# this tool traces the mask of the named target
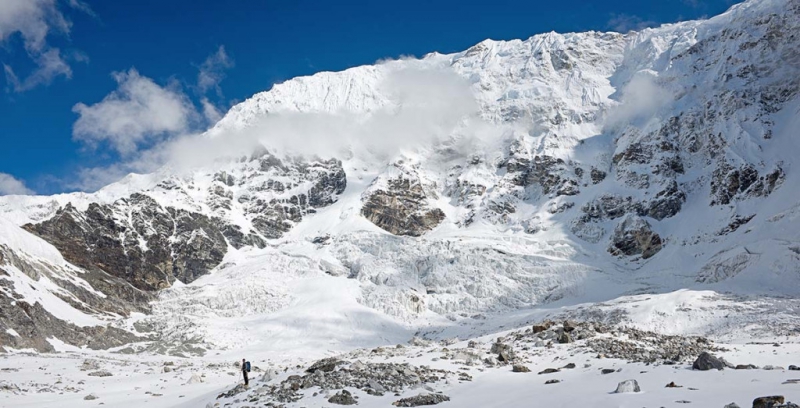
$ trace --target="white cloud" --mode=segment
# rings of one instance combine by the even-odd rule
[[[23,182],[6,173],[0,173],[0,195],[30,195],[35,193],[25,186]]]
[[[210,102],[208,98],[203,97],[201,100],[202,110],[203,115],[207,122],[211,124],[218,122],[222,118],[222,114],[219,110],[214,104]]]
[[[226,52],[224,46],[220,46],[216,52],[211,55],[200,65],[197,80],[197,86],[200,92],[204,94],[210,90],[214,90],[219,97],[222,93],[219,85],[225,76],[225,71],[234,65],[233,61]]]
[[[73,138],[93,146],[105,142],[123,156],[129,156],[136,152],[141,146],[160,142],[174,135],[188,130],[190,122],[196,113],[192,104],[180,90],[173,88],[160,86],[149,78],[142,76],[133,68],[126,72],[117,72],[112,75],[118,84],[118,88],[99,102],[90,106],[82,103],[76,104],[72,110],[81,116],[73,126]]]
[[[68,35],[71,28],[71,23],[58,8],[59,0],[1,0],[0,5],[0,44],[17,35],[21,38],[25,51],[30,59],[36,64],[36,69],[21,80],[8,63],[3,64],[7,82],[15,91],[19,92],[31,89],[37,86],[49,84],[55,78],[61,76],[71,79],[72,71],[59,49],[50,46],[47,41],[47,37],[52,33]],[[83,2],[76,0],[68,0],[67,6],[91,14],[91,9]]]
[[[617,32],[624,33],[631,31],[637,31],[658,25],[657,22],[650,20],[646,20],[638,16],[626,14],[612,14],[611,17],[607,23],[607,28]]]

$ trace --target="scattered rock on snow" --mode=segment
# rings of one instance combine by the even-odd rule
[[[346,390],[342,390],[330,398],[329,398],[327,402],[340,405],[354,405],[357,403],[350,392]]]
[[[741,407],[737,404],[735,403],[731,403],[726,405],[722,408],[739,408]]]
[[[95,400],[99,398],[94,394],[89,394],[84,397],[84,400]]]
[[[601,372],[601,374],[610,374],[615,372],[617,370],[611,369],[602,369]]]
[[[394,406],[401,407],[411,407],[431,405],[434,405],[451,400],[448,396],[441,394],[420,394],[414,397],[404,398],[399,400],[393,403]]]
[[[93,372],[92,372],[86,375],[91,376],[102,377],[106,377],[113,376],[111,375],[113,374],[106,370],[101,370]]]
[[[491,352],[498,355],[498,360],[507,363],[513,361],[515,357],[515,354],[512,346],[498,341],[492,345]]]
[[[531,371],[529,368],[523,365],[521,365],[517,364],[512,367],[512,372],[522,373],[526,373]]]
[[[552,384],[560,383],[561,381],[557,379],[550,379],[552,380],[547,380],[545,383],[545,385]]]
[[[637,381],[635,380],[626,380],[619,383],[614,393],[637,393],[641,391]]]
[[[326,372],[330,372],[334,370],[337,366],[343,364],[341,360],[334,358],[325,358],[314,363],[305,371],[308,373],[314,373],[318,371]]]
[[[546,368],[545,370],[541,371],[538,373],[539,375],[546,374],[556,373],[560,371],[559,369],[551,368]]]

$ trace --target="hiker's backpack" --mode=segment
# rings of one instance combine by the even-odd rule
[[[251,371],[251,365],[249,361],[248,360],[245,364],[245,369],[248,373],[249,372]]]

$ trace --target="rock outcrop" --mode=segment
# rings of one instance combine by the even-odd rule
[[[443,211],[430,205],[429,199],[434,198],[424,189],[421,180],[410,171],[405,171],[398,176],[382,180],[377,180],[372,190],[366,193],[361,211],[362,215],[377,226],[395,235],[419,236],[437,226],[446,217]]]
[[[663,241],[657,233],[653,232],[649,223],[641,217],[629,214],[618,224],[611,239],[611,243],[608,250],[612,255],[619,256],[630,256],[639,255],[644,259],[650,258],[661,250],[663,245]]]

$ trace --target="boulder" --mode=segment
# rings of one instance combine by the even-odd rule
[[[694,370],[698,370],[705,371],[713,369],[721,370],[725,368],[726,365],[724,361],[706,352],[702,352],[694,362],[692,367]]]
[[[637,381],[632,379],[630,380],[626,380],[619,383],[614,393],[637,393],[641,391]]]
[[[766,397],[761,397],[754,399],[752,404],[752,408],[773,408],[779,404],[784,404],[785,400],[784,396],[764,396]]]
[[[546,331],[547,330],[551,327],[553,323],[550,321],[545,321],[541,323],[533,325],[532,328],[533,333],[535,334]]]
[[[507,363],[515,359],[515,354],[512,346],[499,342],[495,342],[491,348],[491,352],[498,355],[498,360]]]
[[[565,332],[560,334],[557,340],[559,344],[564,344],[571,343],[574,341],[573,340],[569,333]]]
[[[568,333],[572,332],[573,331],[577,328],[577,324],[576,323],[569,320],[565,320],[563,323],[563,330]]]
[[[546,374],[556,373],[560,371],[559,369],[552,368],[548,368],[538,373],[539,375]]]
[[[341,405],[353,405],[357,404],[357,402],[349,391],[345,390],[341,390],[341,391],[337,393],[327,400],[329,403]]]
[[[557,379],[550,379],[552,380],[547,380],[545,383],[545,385],[560,383],[561,381]]]
[[[521,365],[517,364],[512,367],[512,372],[523,373],[527,373],[531,371],[529,368],[523,365]]]
[[[89,394],[84,397],[84,400],[95,400],[99,398],[94,394]]]

